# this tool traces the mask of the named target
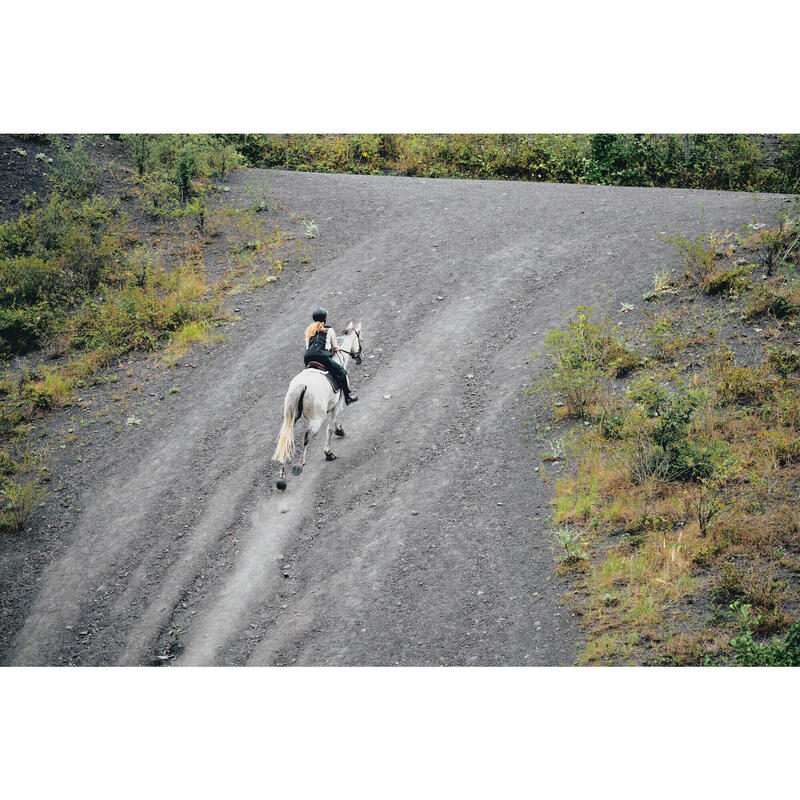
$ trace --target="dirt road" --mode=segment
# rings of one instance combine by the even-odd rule
[[[529,441],[523,387],[536,381],[543,334],[580,303],[616,310],[620,301],[639,303],[655,267],[676,263],[670,248],[656,237],[659,232],[697,234],[702,202],[709,228],[737,228],[754,218],[771,221],[783,198],[733,193],[270,172],[271,194],[320,227],[309,270],[287,275],[263,295],[264,303],[237,297],[244,319],[225,342],[193,353],[180,373],[180,391],[158,401],[175,376],[153,377],[152,403],[140,424],[67,475],[68,517],[56,526],[65,501],[51,496],[28,551],[4,570],[18,577],[5,601],[0,657],[7,664],[557,665],[573,662],[581,631],[559,598],[564,590],[555,574],[548,519],[551,489],[534,470],[541,450]],[[280,494],[271,458],[287,383],[301,366],[302,334],[313,308],[322,303],[338,328],[351,320],[363,322],[365,358],[353,379],[361,399],[343,414],[347,437],[335,441],[336,462],[323,462],[321,438],[313,443],[305,472]],[[245,182],[266,177],[254,169],[231,175],[229,200],[246,204]]]

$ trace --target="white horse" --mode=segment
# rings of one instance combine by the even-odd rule
[[[324,451],[326,460],[331,461],[336,458],[330,447],[333,433],[344,437],[344,431],[337,419],[345,405],[343,391],[334,391],[326,374],[315,368],[306,368],[292,379],[285,397],[284,406],[284,418],[273,459],[281,463],[280,476],[276,485],[279,490],[286,490],[285,470],[287,461],[294,455],[294,425],[302,416],[306,422],[306,426],[301,463],[292,468],[293,475],[299,475],[305,465],[307,446],[327,418],[327,433]],[[354,325],[351,321],[338,340],[340,349],[332,357],[347,370],[351,360],[360,365],[362,349],[361,323]]]

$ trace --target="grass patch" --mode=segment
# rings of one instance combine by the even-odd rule
[[[703,664],[790,663],[797,636],[796,623],[800,601],[800,514],[795,507],[800,474],[800,361],[792,345],[797,338],[792,318],[772,314],[765,336],[753,336],[734,303],[753,288],[712,292],[695,269],[680,295],[660,296],[658,313],[640,313],[628,336],[649,343],[650,358],[638,360],[635,374],[614,375],[620,354],[637,352],[634,345],[581,309],[561,330],[547,334],[547,371],[540,387],[558,397],[553,414],[565,426],[570,415],[583,420],[570,437],[562,458],[566,468],[555,484],[553,517],[561,554],[558,572],[577,587],[579,614],[589,639],[579,663]],[[794,291],[792,267],[785,265],[760,282],[759,293],[768,296]],[[735,273],[734,252],[716,252],[707,262],[719,275]],[[723,325],[718,336],[692,336],[699,317]],[[745,630],[731,606],[749,608],[750,619]],[[572,548],[580,548],[579,569],[566,569]],[[723,337],[747,343],[738,352],[719,341]],[[744,251],[750,266],[753,252]]]

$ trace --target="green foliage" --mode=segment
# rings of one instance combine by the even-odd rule
[[[196,156],[192,148],[186,147],[180,150],[174,169],[174,178],[177,188],[179,201],[184,205],[194,193],[194,189],[192,181],[198,174],[199,170]]]
[[[800,316],[800,289],[795,281],[792,287],[772,287],[761,285],[753,292],[747,309],[745,313],[745,318],[752,319],[764,315],[768,315],[778,319],[787,319]]]
[[[651,353],[653,357],[659,360],[664,360],[671,357],[675,351],[676,328],[675,321],[670,316],[662,315],[657,317],[645,331],[645,335],[651,348]]]
[[[785,378],[791,374],[796,372],[800,372],[800,351],[794,350],[789,350],[780,346],[771,346],[768,350],[768,356],[767,363],[776,373]]]
[[[184,207],[194,198],[202,195],[207,188],[209,179],[222,177],[242,163],[242,159],[230,137],[210,134],[137,134],[124,137],[137,168],[137,175],[129,179],[130,184],[141,199],[145,207],[153,216],[165,218],[184,215]],[[199,228],[204,229],[206,211],[195,206],[188,212],[196,218]]]
[[[750,605],[736,601],[729,606],[735,614],[741,628],[741,633],[730,642],[736,662],[740,666],[800,666],[800,621],[793,624],[782,639],[776,636],[769,643],[756,643],[753,634],[764,617],[754,617]]]
[[[713,267],[714,260],[720,247],[724,242],[726,238],[715,233],[703,233],[692,239],[679,235],[659,237],[674,247],[682,257],[686,277],[702,285],[708,280]]]
[[[143,176],[147,170],[150,161],[151,151],[151,134],[133,134],[124,137],[130,144],[133,157],[139,176]]]
[[[63,142],[59,141],[56,146],[57,153],[50,171],[50,177],[54,191],[65,197],[72,198],[85,198],[91,195],[96,191],[98,183],[98,174],[86,150],[83,139],[79,138],[71,149],[67,149]]]
[[[545,351],[552,365],[542,383],[544,388],[563,398],[568,414],[575,416],[585,416],[593,405],[599,401],[604,386],[608,378],[622,376],[638,365],[639,359],[619,338],[608,320],[593,321],[593,310],[581,306],[574,318],[569,320],[565,329],[549,331],[545,339]]]
[[[88,300],[70,320],[69,327],[71,345],[80,350],[102,351],[110,355],[119,355],[132,350],[152,350],[168,339],[171,334],[192,323],[210,323],[214,316],[215,308],[212,302],[203,298],[204,284],[200,276],[190,270],[179,268],[168,273],[159,267],[151,270],[142,286],[138,283],[125,287],[107,300]]]
[[[704,396],[702,392],[689,390],[681,386],[671,391],[660,385],[652,377],[645,377],[634,383],[627,391],[629,399],[639,406],[647,418],[654,421],[649,434],[655,443],[666,449],[673,447],[684,439],[687,427],[694,411],[700,404]]]
[[[740,366],[736,364],[733,352],[728,348],[719,348],[709,362],[709,373],[715,388],[716,395],[723,404],[730,404],[753,405],[763,402],[772,392],[773,387],[766,379],[763,369],[746,366]]]
[[[638,406],[643,418],[632,417],[629,425],[633,442],[630,456],[631,472],[635,483],[640,484],[653,477],[663,480],[693,480],[711,477],[723,466],[728,453],[727,445],[723,441],[715,440],[704,442],[689,438],[689,428],[693,413],[705,400],[705,393],[680,386],[669,390],[650,377],[645,377],[636,382],[627,390],[628,398]]]
[[[589,557],[583,545],[582,537],[578,531],[571,530],[567,527],[561,527],[553,533],[555,543],[563,550],[563,554],[560,559],[562,563],[567,565],[574,564]]]
[[[125,229],[125,218],[118,213],[116,205],[96,196],[81,202],[69,201],[54,193],[45,206],[23,214],[19,219],[0,224],[0,353],[23,353],[39,345],[63,320],[66,310],[95,289],[114,272],[122,249],[122,236]]]
[[[706,278],[703,287],[709,294],[725,294],[731,296],[737,295],[751,285],[748,277],[756,265],[748,264],[732,268]]]
[[[20,483],[12,479],[4,479],[0,485],[0,531],[18,532],[25,529],[30,515],[37,504],[42,500],[46,493],[44,489],[34,480],[25,481]]]
[[[252,210],[257,213],[267,211],[269,207],[268,201],[269,193],[269,181],[264,181],[263,188],[258,191],[249,183],[244,186],[250,198]]]
[[[233,135],[226,137],[251,165],[323,172],[352,172],[364,174],[391,172],[412,176],[552,181],[564,183],[602,183],[618,185],[655,186],[794,192],[800,179],[800,137],[785,137],[776,167],[767,168],[758,145],[748,135],[690,135],[687,160],[685,135],[613,134],[584,135],[432,134],[276,135],[261,134]]]

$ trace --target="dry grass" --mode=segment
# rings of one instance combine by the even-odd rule
[[[589,556],[569,578],[579,587],[577,611],[588,633],[588,643],[579,663],[658,663],[681,664],[730,663],[733,659],[730,642],[738,627],[730,605],[736,601],[749,605],[760,621],[754,633],[761,636],[786,630],[800,606],[800,436],[800,360],[791,348],[797,336],[792,319],[766,310],[769,337],[755,337],[746,329],[747,363],[740,363],[729,348],[718,345],[717,331],[695,336],[698,320],[691,302],[669,298],[657,300],[672,306],[649,314],[638,334],[650,343],[651,358],[632,396],[650,404],[635,408],[604,388],[580,411],[595,425],[580,427],[567,452],[567,470],[555,481],[554,522],[584,531]],[[736,323],[740,318],[726,310],[743,286],[735,282],[747,273],[730,265],[731,251],[720,251],[718,239],[687,243],[696,296],[710,315],[709,303],[719,303],[718,318]],[[708,466],[689,472],[639,469],[636,462],[653,458],[653,435],[662,437],[661,458],[693,463],[706,458]],[[757,297],[800,299],[795,283],[778,274],[761,283]],[[730,278],[729,285],[712,296],[703,293],[702,282],[711,274]],[[694,397],[685,415],[676,399]],[[692,352],[680,344],[691,340]]]

